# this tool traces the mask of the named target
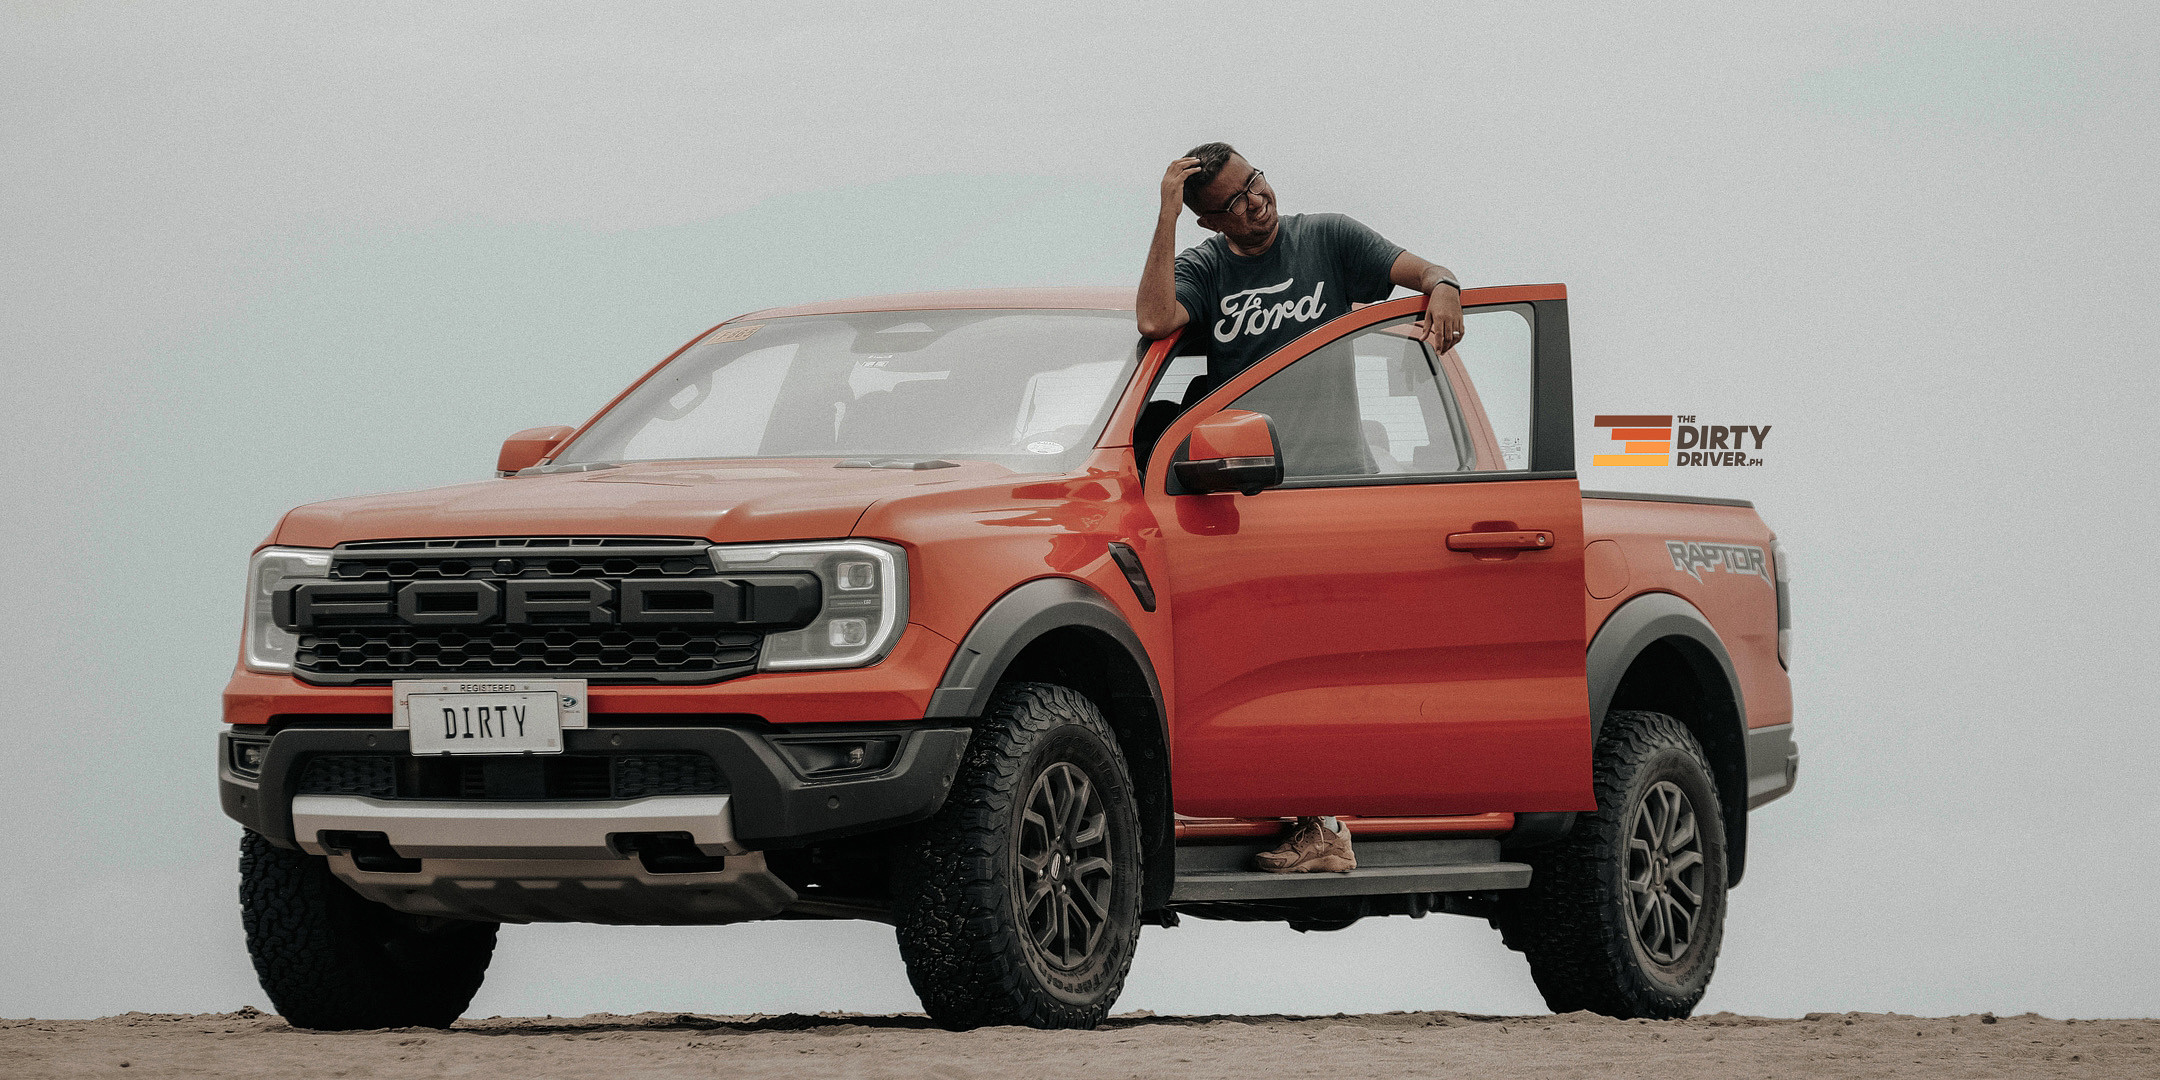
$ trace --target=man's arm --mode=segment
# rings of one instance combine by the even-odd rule
[[[1185,179],[1199,170],[1198,159],[1188,157],[1174,160],[1165,172],[1161,189],[1161,206],[1136,299],[1136,312],[1139,330],[1143,336],[1152,339],[1170,336],[1181,330],[1189,320],[1189,315],[1177,298],[1174,273],[1176,225],[1181,209]]]
[[[1464,328],[1459,286],[1451,284],[1455,275],[1446,268],[1404,251],[1395,260],[1390,271],[1390,279],[1395,285],[1416,290],[1427,295],[1428,301],[1425,312],[1418,322],[1419,331],[1443,353],[1462,339]]]

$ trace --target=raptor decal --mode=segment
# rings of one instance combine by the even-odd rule
[[[1674,569],[1685,573],[1698,582],[1703,582],[1703,573],[1716,571],[1757,577],[1774,587],[1765,553],[1760,547],[1709,542],[1667,540],[1665,544]]]

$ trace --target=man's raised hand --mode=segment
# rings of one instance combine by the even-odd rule
[[[1175,218],[1182,206],[1185,181],[1199,170],[1199,158],[1183,157],[1172,162],[1167,169],[1162,182],[1161,197],[1161,213]]]

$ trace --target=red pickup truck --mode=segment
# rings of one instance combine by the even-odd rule
[[[480,986],[501,921],[703,925],[785,917],[885,920],[929,1015],[947,1025],[1093,1026],[1119,995],[1143,925],[1213,917],[1336,930],[1366,916],[1444,912],[1488,918],[1521,953],[1550,1007],[1629,1017],[1684,1017],[1704,994],[1746,851],[1748,812],[1793,787],[1785,560],[1749,503],[1578,490],[1564,288],[1545,285],[1469,290],[1463,344],[1438,356],[1413,331],[1422,297],[1363,306],[1224,381],[1205,375],[1205,336],[1139,341],[1128,290],[1028,290],[879,297],[755,312],[701,334],[581,426],[529,429],[505,442],[494,479],[440,489],[324,502],[291,510],[253,557],[242,655],[225,694],[218,767],[224,810],[243,825],[241,907],[262,986],[292,1023],[317,1028],[450,1024]],[[1249,864],[1294,815],[1338,815],[1355,837],[1359,868],[1347,874],[1266,874]]]

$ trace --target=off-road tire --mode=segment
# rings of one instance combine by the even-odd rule
[[[994,1024],[1021,1024],[1041,1028],[1093,1028],[1105,1018],[1124,984],[1138,942],[1141,872],[1138,817],[1130,773],[1112,733],[1092,701],[1070,688],[1044,683],[1012,683],[1000,688],[972,736],[944,807],[916,830],[895,868],[893,914],[908,975],[931,1019],[954,1030]],[[1067,846],[1085,855],[1052,860],[1043,847],[1059,850],[1049,831],[1028,821],[1030,808],[1064,790],[1077,818],[1096,819],[1070,780],[1083,775],[1098,798],[1103,840]],[[1039,930],[1047,905],[1064,904],[1069,890],[1074,907],[1067,928],[1095,919],[1100,932]],[[1062,866],[1071,875],[1064,891],[1041,881]],[[1106,892],[1099,918],[1078,906]],[[1075,827],[1056,835],[1087,840],[1090,830]],[[1067,950],[1075,941],[1090,945],[1076,960]],[[1041,856],[1021,865],[1026,851]]]
[[[1722,813],[1699,741],[1675,718],[1656,712],[1616,711],[1608,714],[1595,750],[1594,782],[1598,811],[1582,815],[1564,840],[1522,853],[1534,870],[1529,888],[1504,894],[1494,920],[1509,947],[1524,953],[1547,1006],[1556,1012],[1587,1010],[1618,1018],[1686,1018],[1700,1001],[1712,975],[1722,935],[1726,898],[1726,855]],[[1638,846],[1631,862],[1630,842],[1679,805],[1675,790],[1692,811],[1695,838]],[[1653,906],[1666,903],[1666,926],[1678,926],[1687,891],[1699,896],[1681,949],[1679,934],[1659,928]],[[1700,854],[1699,873],[1664,880],[1665,892],[1657,890],[1663,868],[1685,859],[1689,850]],[[1653,869],[1645,869],[1651,847],[1679,849]],[[1648,915],[1651,926],[1638,931],[1634,914]],[[1638,880],[1632,909],[1629,877]],[[1646,797],[1657,805],[1646,812]]]
[[[246,831],[241,842],[241,906],[248,947],[261,984],[277,1012],[296,1027],[325,1030],[448,1026],[460,1016],[481,984],[495,944],[498,923],[407,915],[362,898],[331,874],[326,858],[275,846],[254,831]]]

